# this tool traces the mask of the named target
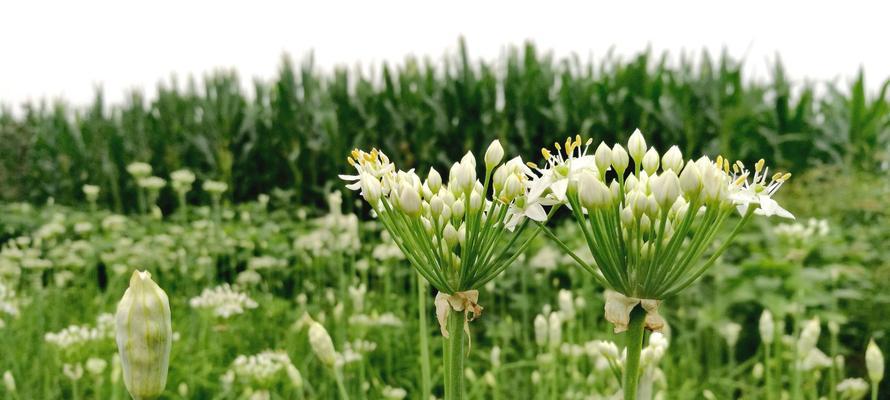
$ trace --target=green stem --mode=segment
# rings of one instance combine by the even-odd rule
[[[772,400],[771,372],[771,344],[764,344],[765,353],[764,368],[764,378],[765,398],[768,400]]]
[[[871,400],[877,400],[878,398],[878,382],[874,381],[871,384]]]
[[[338,368],[334,366],[333,372],[336,382],[339,394],[342,400],[349,400],[349,396],[343,381],[342,371]]]
[[[449,337],[444,339],[444,376],[445,385],[444,400],[459,400],[463,399],[463,384],[464,342],[466,339],[463,326],[464,322],[464,315],[460,312],[451,311],[448,316],[447,327],[449,333]]]
[[[632,310],[630,314],[630,320],[626,338],[626,345],[627,353],[624,380],[624,400],[636,400],[639,377],[639,364],[645,326],[644,323],[646,313],[640,305],[636,305]]]
[[[417,297],[419,324],[419,341],[420,359],[422,380],[421,391],[421,399],[425,400],[431,398],[431,386],[432,388],[431,377],[430,354],[428,339],[428,333],[427,312],[426,299],[427,293],[425,280],[419,274],[415,274],[417,281]]]

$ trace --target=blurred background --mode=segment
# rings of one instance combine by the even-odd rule
[[[479,154],[496,138],[509,154],[537,161],[542,147],[576,134],[599,141],[624,143],[636,127],[658,151],[677,144],[686,158],[721,155],[753,164],[759,159],[794,176],[777,197],[799,220],[753,222],[702,280],[662,309],[672,328],[671,347],[651,381],[665,399],[857,398],[869,373],[863,351],[872,338],[885,353],[890,346],[890,53],[887,49],[889,6],[876,2],[587,2],[250,2],[166,0],[140,4],[108,1],[2,3],[0,16],[0,348],[16,350],[13,357],[0,357],[0,369],[18,381],[18,398],[124,398],[107,324],[132,267],[147,268],[171,296],[177,333],[166,398],[334,398],[337,384],[311,354],[301,322],[309,314],[331,330],[337,349],[357,356],[345,370],[349,392],[356,398],[419,398],[418,331],[439,351],[438,327],[417,324],[418,315],[433,316],[427,288],[337,174],[351,171],[345,157],[352,148],[382,148],[401,169],[442,170],[469,149]],[[621,340],[602,319],[602,291],[550,242],[541,239],[484,293],[486,316],[473,324],[473,352],[467,374],[475,398],[609,398],[619,387],[602,354],[588,351],[593,340]],[[266,349],[279,349],[307,380],[298,385],[280,364],[268,377],[235,376],[239,361]],[[552,346],[536,342],[534,318],[562,315],[563,341]],[[816,321],[816,342],[804,356],[797,350],[809,321]],[[222,317],[199,306],[219,299],[240,311]],[[759,322],[766,309],[775,316],[775,336],[765,340]],[[185,168],[197,179],[178,189],[170,174]],[[75,369],[96,358],[111,366],[86,372]],[[80,330],[95,329],[97,339],[66,341]],[[579,238],[559,217],[553,226],[566,238]],[[441,379],[435,364],[432,392],[439,393]],[[137,162],[151,166],[142,174],[126,168]]]

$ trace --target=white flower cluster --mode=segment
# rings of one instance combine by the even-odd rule
[[[829,225],[827,220],[811,218],[805,223],[778,224],[773,230],[776,235],[791,242],[798,243],[804,243],[815,237],[825,237],[829,232]]]
[[[256,302],[245,294],[237,291],[227,284],[224,284],[213,288],[205,288],[199,296],[191,298],[189,303],[192,308],[212,310],[213,314],[219,317],[228,318],[235,315],[244,313],[246,309],[252,309],[258,306]]]
[[[847,378],[837,384],[836,389],[842,400],[859,400],[865,397],[869,390],[869,385],[863,378]]]
[[[0,317],[4,315],[14,318],[19,315],[18,301],[16,298],[16,292],[6,285],[1,279],[0,281]],[[4,319],[0,318],[0,327],[2,329],[5,325]]]
[[[311,222],[314,229],[298,237],[294,242],[294,247],[307,252],[314,257],[319,257],[332,254],[356,254],[360,249],[359,221],[357,216],[353,214],[343,214],[342,209],[342,195],[338,190],[328,195],[329,213]]]
[[[800,336],[797,342],[797,352],[798,356],[797,367],[804,371],[811,371],[831,367],[832,363],[831,358],[824,354],[821,350],[816,347],[821,331],[821,326],[819,318],[814,318],[806,322],[806,323],[801,331]]]
[[[230,369],[234,375],[245,382],[252,383],[266,384],[282,376],[282,372],[289,375],[293,373],[287,371],[291,368],[295,368],[286,352],[269,350],[253,355],[239,355],[233,362]]]
[[[527,180],[532,171],[517,157],[502,165],[504,150],[497,139],[489,146],[484,158],[485,176],[477,176],[477,164],[475,156],[469,152],[451,166],[447,183],[435,168],[431,168],[424,181],[412,170],[398,170],[385,154],[375,148],[369,152],[354,150],[347,160],[356,170],[356,175],[339,175],[348,182],[347,188],[360,191],[403,252],[420,274],[441,292],[451,294],[479,288],[500,273],[514,258],[506,253],[511,246],[496,252],[496,238],[501,238],[503,231],[513,231],[526,224],[528,218],[542,222],[548,218],[543,208],[544,198],[533,199],[528,196]]]
[[[359,339],[351,342],[346,342],[342,352],[337,353],[335,365],[341,367],[347,364],[358,362],[362,360],[365,355],[375,350],[377,346],[374,342]]]
[[[179,170],[173,171],[170,175],[171,180],[173,189],[178,193],[183,194],[191,190],[191,188],[196,178],[194,174],[190,171],[185,169],[181,169]]]
[[[381,314],[354,314],[349,317],[349,324],[358,327],[401,327],[404,323],[396,315],[390,312],[386,312]]]
[[[54,332],[46,333],[44,337],[47,342],[56,346],[62,349],[71,349],[95,342],[110,340],[114,338],[114,315],[107,313],[102,313],[97,318],[97,322],[95,326],[81,325],[71,325],[58,332]]]

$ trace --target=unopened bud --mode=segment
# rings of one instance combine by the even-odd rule
[[[330,367],[334,367],[336,360],[336,352],[331,338],[325,328],[320,323],[313,321],[310,326],[308,334],[309,334],[309,342],[314,352],[321,362]]]
[[[867,346],[866,355],[866,365],[869,378],[875,385],[883,379],[884,371],[884,358],[882,353],[872,338]]]
[[[628,143],[628,152],[635,162],[639,164],[642,163],[644,155],[647,150],[647,145],[643,136],[639,129],[636,129],[630,137]]]
[[[680,175],[683,164],[682,154],[678,147],[674,145],[663,155],[661,161],[662,169],[666,171],[671,170],[675,172],[675,173]]]
[[[125,386],[135,400],[153,399],[159,397],[164,390],[166,384],[172,340],[171,312],[167,295],[151,278],[151,274],[147,272],[134,271],[130,281],[130,285],[117,307],[116,320],[116,340],[121,360]]]
[[[498,139],[492,141],[487,150],[484,157],[486,168],[489,170],[493,169],[496,166],[502,161],[504,154],[504,150]]]
[[[654,148],[650,148],[645,154],[643,158],[642,163],[643,168],[650,176],[654,174],[657,170],[659,166],[659,154]]]

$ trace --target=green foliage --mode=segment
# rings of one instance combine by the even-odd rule
[[[862,73],[849,86],[830,84],[819,97],[815,93],[821,86],[790,83],[777,61],[770,82],[752,82],[744,76],[739,62],[723,53],[716,59],[705,52],[697,61],[684,57],[670,63],[666,54],[643,53],[625,60],[611,55],[584,62],[577,56],[559,60],[530,44],[511,49],[498,61],[473,61],[462,41],[458,51],[438,63],[410,58],[400,65],[382,65],[376,72],[363,73],[341,68],[329,74],[319,72],[310,56],[297,65],[285,56],[276,79],[243,83],[234,71],[214,71],[199,81],[190,79],[183,85],[175,79],[159,84],[153,97],[132,91],[122,104],[106,105],[101,90],[88,108],[73,107],[61,101],[23,104],[21,111],[0,107],[0,199],[43,201],[49,196],[68,204],[82,199],[81,186],[86,183],[102,186],[101,202],[119,211],[136,210],[136,188],[123,170],[130,161],[149,162],[159,177],[184,166],[196,172],[200,179],[214,179],[229,183],[231,200],[243,201],[278,188],[293,190],[294,200],[319,206],[333,176],[348,169],[343,158],[354,147],[379,146],[400,165],[421,168],[457,158],[467,149],[479,151],[493,138],[501,138],[510,154],[537,154],[539,148],[574,132],[598,140],[622,140],[639,126],[660,150],[677,143],[686,154],[715,153],[748,161],[764,157],[780,168],[797,172],[815,164],[832,163],[868,170],[890,163],[890,108],[887,97],[889,80],[874,97],[867,94]],[[160,203],[166,210],[175,203],[173,194],[165,190]]]

